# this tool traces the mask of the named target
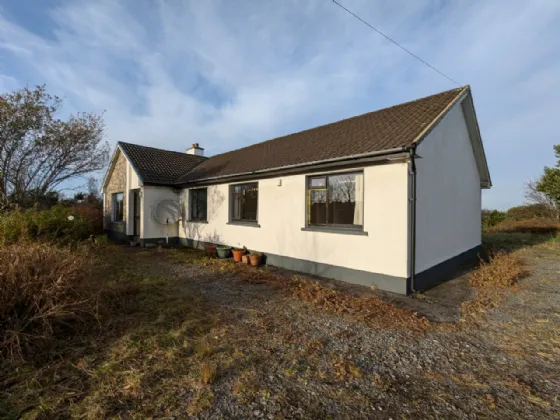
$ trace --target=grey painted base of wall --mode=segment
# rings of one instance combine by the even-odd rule
[[[179,244],[186,247],[204,250],[204,246],[206,242],[190,239],[183,238],[179,238]]]
[[[176,246],[180,245],[180,242],[179,237],[170,237],[166,240],[165,236],[160,238],[148,238],[140,239],[140,246],[143,247],[147,244],[165,245],[170,246]]]
[[[478,264],[480,255],[483,248],[479,245],[432,267],[422,272],[415,275],[414,284],[415,291],[423,291],[436,286],[444,282],[452,279],[473,269]],[[408,279],[408,285],[407,292],[412,293],[410,279]]]
[[[266,263],[272,265],[288,269],[318,276],[340,280],[350,283],[358,284],[370,287],[374,285],[380,289],[401,294],[406,294],[407,290],[407,279],[403,277],[399,277],[383,274],[370,272],[315,262],[272,254],[266,254]]]
[[[273,254],[267,253],[263,255],[267,264],[295,271],[327,278],[330,278],[370,287],[374,285],[381,290],[402,294],[410,294],[412,290],[411,279],[383,274],[370,272],[326,264]],[[478,246],[415,275],[415,291],[423,291],[442,283],[470,270],[478,263],[481,247]],[[203,250],[206,242],[183,238],[169,237],[169,245],[179,245]],[[151,238],[149,239],[141,239],[141,247],[148,243],[161,244],[165,243],[165,238]]]

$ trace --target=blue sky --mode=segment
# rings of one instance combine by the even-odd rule
[[[105,112],[108,141],[113,144],[120,140],[182,151],[197,141],[210,155],[449,89],[455,86],[345,13],[329,0],[256,0],[160,1],[0,0],[0,92],[24,86],[47,83],[49,91],[65,98],[65,112],[88,111]],[[514,1],[470,0],[446,1],[442,0],[339,0],[346,6],[459,82],[471,85],[494,185],[492,190],[483,192],[483,206],[489,208],[506,208],[523,202],[523,182],[540,174],[544,165],[554,165],[552,145],[560,142],[560,2],[556,0]]]

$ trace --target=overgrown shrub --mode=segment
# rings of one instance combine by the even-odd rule
[[[98,235],[103,234],[104,230],[103,225],[103,212],[102,203],[94,202],[85,202],[74,205],[75,213],[86,219],[88,228],[88,232],[91,234]]]
[[[39,210],[33,209],[22,211],[14,211],[0,215],[0,245],[14,244],[21,240],[37,240],[69,242],[82,240],[87,238],[93,233],[92,229],[95,229],[95,222],[91,219],[98,216],[92,216],[92,212],[88,212],[71,207],[66,207],[58,205],[46,210]]]
[[[82,250],[71,250],[40,243],[32,242],[0,247],[0,323],[0,352],[2,358],[17,359],[41,347],[46,341],[50,340],[60,326],[67,326],[74,321],[92,313],[95,301],[95,289],[89,279],[89,260]]]
[[[551,218],[551,216],[555,211],[549,207],[543,204],[529,204],[527,205],[523,205],[510,208],[507,212],[507,218],[512,219],[517,221],[538,218]]]
[[[487,210],[482,210],[482,225],[483,229],[488,229],[502,222],[507,219],[507,214],[504,212],[496,210],[489,211]]]
[[[520,221],[508,219],[498,224],[487,229],[490,232],[502,232],[511,233],[515,232],[520,233],[550,234],[554,234],[560,231],[560,224],[556,219],[534,218],[536,219],[521,220]]]

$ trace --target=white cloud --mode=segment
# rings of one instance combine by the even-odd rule
[[[197,140],[210,153],[217,153],[258,141],[397,103],[453,87],[450,83],[326,0],[288,0],[281,2],[227,1],[197,2],[105,1],[70,1],[46,12],[52,25],[43,29],[51,34],[43,37],[5,13],[0,18],[0,89],[7,90],[26,83],[47,83],[54,92],[66,98],[70,110],[105,112],[109,141],[122,140],[180,150]],[[551,164],[556,119],[560,63],[560,3],[555,1],[515,2],[461,1],[449,3],[432,0],[379,2],[347,0],[342,3],[457,80],[473,86],[477,110],[495,184],[506,186],[484,194],[486,206],[511,206],[522,199],[522,180],[536,176],[545,163]]]

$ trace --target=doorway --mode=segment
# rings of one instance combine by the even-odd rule
[[[134,190],[133,193],[133,234],[136,238],[140,236],[140,196],[139,191],[141,190]]]

